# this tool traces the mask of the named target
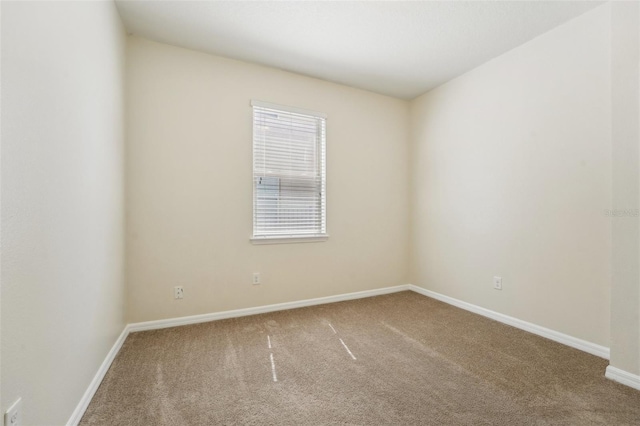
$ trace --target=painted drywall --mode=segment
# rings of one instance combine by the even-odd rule
[[[410,280],[418,286],[601,345],[609,346],[611,259],[611,220],[604,211],[611,208],[610,8],[605,4],[533,40],[414,100],[411,105],[412,226]],[[503,277],[503,291],[493,290],[493,276]]]
[[[610,365],[636,375],[640,374],[640,220],[637,213],[640,206],[640,151],[639,147],[640,127],[639,83],[640,71],[638,62],[640,55],[639,7],[637,2],[613,2],[611,6],[611,34],[612,112],[613,208],[622,213],[612,219],[612,250],[611,329]]]
[[[2,211],[1,316],[1,381],[3,413],[18,397],[22,397],[23,425],[58,425],[66,423],[124,326],[124,266],[123,257],[124,91],[126,35],[112,2],[2,2],[2,152],[1,175]]]
[[[128,97],[127,102],[128,118],[126,164],[127,188],[127,281],[128,321],[135,322],[230,310],[406,284],[408,265],[408,102],[277,70],[130,37],[127,58]],[[256,245],[250,243],[252,222],[252,99],[327,113],[327,217],[329,241],[319,243]],[[173,286],[184,286],[184,300],[173,300]],[[252,272],[261,272],[262,285],[252,286]]]
[[[597,6],[600,1],[393,1],[262,2],[258,1],[221,2],[217,1],[141,1],[115,0],[127,29],[138,36],[156,41],[281,69],[400,98],[411,99],[556,26]]]

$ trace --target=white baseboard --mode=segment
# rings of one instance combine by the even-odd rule
[[[99,368],[96,374],[90,383],[88,388],[85,392],[80,401],[67,423],[67,426],[76,426],[80,421],[97,390],[116,356],[121,348],[129,333],[128,326],[125,327],[107,355],[105,359]]]
[[[190,316],[128,324],[129,331],[133,332],[159,329],[178,326],[246,316],[291,309],[350,300],[364,298],[409,290],[409,285],[398,285],[400,286],[389,287],[325,297],[262,306]]]
[[[640,375],[636,375],[620,369],[609,365],[606,369],[605,377],[609,379],[630,387],[635,389],[640,390]]]
[[[610,350],[606,347],[590,342],[565,334],[531,323],[481,307],[410,284],[409,289],[418,293],[460,308],[492,319],[546,338],[605,359],[609,359]]]

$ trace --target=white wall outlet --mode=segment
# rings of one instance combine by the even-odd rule
[[[174,298],[177,299],[183,299],[184,295],[184,290],[182,286],[178,286],[174,287]]]
[[[4,418],[4,426],[20,426],[22,422],[21,419],[21,397],[6,411]]]
[[[252,284],[254,285],[258,285],[261,283],[261,279],[260,274],[259,272],[254,272],[253,275],[253,279]]]
[[[503,277],[495,276],[493,278],[493,288],[497,290],[502,290],[502,278]]]

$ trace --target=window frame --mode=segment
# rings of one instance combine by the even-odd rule
[[[327,241],[329,237],[327,229],[327,199],[326,194],[327,190],[326,173],[327,144],[326,143],[327,136],[326,127],[327,115],[323,113],[296,107],[282,105],[256,100],[251,100],[252,124],[252,190],[253,194],[252,211],[252,231],[250,239],[251,243],[256,244],[306,243]],[[256,202],[255,165],[255,149],[256,144],[254,107],[263,108],[281,112],[298,114],[321,119],[323,120],[323,130],[317,144],[319,159],[321,185],[324,189],[321,194],[320,203],[322,223],[325,233],[302,234],[293,232],[289,234],[275,235],[271,234],[263,235],[255,235],[256,223]]]

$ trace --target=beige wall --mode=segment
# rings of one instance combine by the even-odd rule
[[[22,396],[23,425],[58,425],[66,423],[124,326],[123,210],[124,66],[126,36],[112,2],[2,2],[2,135],[1,190],[2,194],[1,331],[1,413]]]
[[[415,284],[440,293],[605,346],[609,346],[609,310],[611,271],[611,220],[603,212],[611,207],[610,7],[605,4],[449,82],[413,101],[411,106],[412,134],[412,255],[410,280]],[[500,292],[492,288],[492,276],[502,276],[504,289]]]
[[[187,50],[132,37],[128,44],[127,241],[128,321],[135,322],[236,309],[405,284],[408,267],[408,106],[407,102],[277,70]],[[252,245],[249,240],[252,230],[252,99],[326,112],[327,116],[328,242],[316,243],[267,245]],[[173,286],[185,286],[184,300],[173,299]],[[261,272],[263,285],[251,286],[252,272]]]
[[[640,208],[640,174],[639,83],[640,69],[638,64],[640,44],[639,19],[640,9],[637,2],[613,2],[612,7],[611,25],[612,31],[612,114],[613,192],[613,205],[616,209],[631,210]],[[640,374],[640,248],[639,217],[617,217],[613,220],[612,237],[613,244],[612,259],[613,269],[611,299],[611,365],[633,374]]]

